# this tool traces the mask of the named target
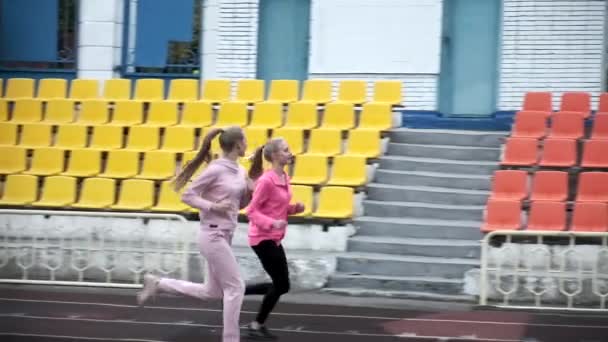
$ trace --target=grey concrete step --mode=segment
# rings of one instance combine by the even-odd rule
[[[420,218],[429,218],[447,220],[456,220],[481,221],[483,213],[484,206],[447,205],[441,204],[435,204],[415,202],[400,202],[365,200],[363,202],[365,215],[369,216],[390,217],[407,218],[411,217]]]
[[[406,186],[372,183],[367,185],[367,198],[373,200],[414,202],[455,205],[485,205],[490,192],[488,191],[474,190],[454,189],[438,187],[420,186]]]
[[[433,257],[411,256],[401,256],[385,254],[369,253],[345,253],[337,256],[337,271],[342,273],[355,274],[363,274],[370,275],[416,277],[424,276],[457,279],[464,279],[464,275],[468,270],[479,267],[479,260],[464,258],[447,258]]]
[[[387,169],[405,171],[420,171],[433,172],[452,173],[470,175],[489,175],[499,168],[498,162],[468,161],[457,161],[444,159],[422,158],[413,157],[393,156],[388,155],[380,158],[380,169]]]
[[[445,145],[404,144],[401,143],[389,143],[387,153],[391,155],[395,155],[415,157],[420,157],[440,159],[459,160],[498,161],[500,154],[500,148],[496,147],[461,146]]]
[[[397,143],[435,145],[465,146],[494,147],[499,147],[509,132],[495,132],[473,131],[468,131],[432,129],[417,129],[401,128],[390,131],[390,142]]]
[[[331,294],[339,295],[363,297],[383,297],[405,299],[411,299],[435,301],[456,302],[473,303],[477,300],[474,296],[464,295],[437,294],[428,292],[406,291],[387,291],[374,289],[360,288],[342,288],[328,287],[322,289],[323,292]]]
[[[410,185],[438,187],[461,189],[482,190],[491,190],[491,177],[488,175],[469,175],[446,173],[433,172],[405,171],[382,169],[377,169],[375,173],[374,182],[378,183],[400,185],[406,186]]]
[[[432,239],[404,238],[369,236],[358,235],[348,239],[348,252],[355,252],[376,253],[402,255],[438,257],[461,258],[473,258],[478,259],[480,256],[480,244],[478,241],[449,239]]]
[[[341,273],[337,273],[329,277],[327,287],[330,288],[349,288],[372,289],[386,291],[401,291],[432,292],[453,295],[457,295],[462,293],[464,284],[463,280],[432,277],[402,277],[384,276],[362,275],[353,275]]]
[[[354,224],[357,228],[357,236],[384,236],[400,238],[420,238],[443,239],[466,239],[478,241],[483,237],[480,231],[481,222],[477,221],[447,220],[443,220],[423,218],[399,218],[363,216],[354,219]]]

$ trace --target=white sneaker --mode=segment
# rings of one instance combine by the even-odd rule
[[[143,281],[143,290],[137,293],[137,299],[138,305],[143,306],[148,299],[155,296],[157,292],[158,288],[159,278],[151,274],[145,274]]]

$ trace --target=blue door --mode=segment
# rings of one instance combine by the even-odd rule
[[[309,34],[310,12],[310,0],[260,0],[259,17],[257,67],[257,78],[266,80],[279,79],[290,79],[303,80],[308,77]]]
[[[502,5],[502,0],[451,0],[443,2],[443,28],[439,99],[439,109],[443,114],[454,115],[489,115],[496,111],[498,68],[498,51],[500,44],[500,21]]]

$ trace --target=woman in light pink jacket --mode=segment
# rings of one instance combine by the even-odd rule
[[[286,140],[279,138],[275,138],[256,151],[249,173],[250,179],[257,179],[254,192],[247,211],[249,222],[249,243],[261,262],[264,269],[272,279],[272,283],[264,283],[247,286],[244,294],[263,294],[264,298],[256,318],[248,327],[249,336],[253,338],[276,339],[265,327],[265,321],[282,295],[288,292],[290,287],[288,267],[284,250],[281,242],[285,235],[288,215],[299,213],[305,210],[303,203],[290,204],[292,195],[289,177],[283,169],[294,160]],[[262,173],[262,157],[272,164],[272,168]]]
[[[179,191],[185,185],[202,163],[209,163],[202,173],[192,182],[182,195],[182,200],[193,207],[199,209],[200,223],[198,242],[200,252],[208,262],[209,274],[204,284],[166,278],[158,278],[147,273],[144,279],[144,289],[137,295],[138,303],[142,305],[159,290],[171,293],[190,296],[201,299],[223,298],[223,342],[238,342],[240,338],[239,319],[244,293],[244,283],[240,275],[238,265],[231,248],[232,237],[237,224],[238,210],[247,206],[251,196],[252,184],[248,179],[245,169],[237,163],[237,159],[243,156],[248,144],[240,127],[228,127],[230,128],[213,130],[206,135],[200,150],[193,160],[188,163],[175,179],[175,190]],[[222,158],[211,161],[210,151],[211,141],[219,134],[220,146],[223,152]]]

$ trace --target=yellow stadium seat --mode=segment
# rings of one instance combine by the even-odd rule
[[[136,178],[161,180],[164,179],[169,179],[175,175],[176,165],[176,155],[174,152],[160,151],[146,151],[144,155],[142,171]]]
[[[74,101],[70,99],[53,99],[48,101],[46,107],[46,111],[43,123],[54,124],[63,124],[72,122],[74,119]]]
[[[70,92],[69,98],[78,101],[89,99],[99,99],[99,81],[95,79],[76,79],[71,81]]]
[[[19,144],[21,147],[34,148],[43,147],[47,147],[51,145],[51,140],[52,126],[43,124],[23,124],[22,127],[21,138]]]
[[[162,212],[180,212],[188,210],[190,207],[186,204],[181,201],[181,195],[173,190],[173,186],[171,181],[162,181],[159,192],[158,201],[156,205],[150,209],[153,211]]]
[[[277,138],[281,137],[286,141],[289,146],[291,151],[294,155],[303,153],[304,149],[304,145],[303,130],[296,128],[290,128],[292,127],[287,128],[283,127],[285,128],[280,128],[273,130],[272,138]]]
[[[354,191],[352,187],[323,186],[320,191],[317,210],[313,213],[313,217],[329,219],[347,219],[353,217]]]
[[[246,79],[237,81],[237,89],[236,93],[235,102],[254,103],[263,101],[265,97],[264,82],[263,80],[251,79]]]
[[[261,103],[256,103],[253,110],[251,122],[249,127],[270,129],[282,126],[283,116],[283,109],[281,103],[265,102],[259,102]]]
[[[13,100],[23,98],[34,98],[34,80],[29,78],[10,78],[7,82],[5,98],[9,100]]]
[[[291,181],[294,184],[316,185],[321,184],[326,182],[328,175],[327,168],[327,157],[318,155],[307,155],[305,154],[296,156],[295,164]]]
[[[53,146],[57,148],[69,149],[74,148],[84,148],[87,143],[87,126],[69,125],[63,125],[58,127],[58,130],[55,142]]]
[[[306,103],[319,104],[324,104],[330,102],[332,99],[332,82],[329,80],[323,80],[313,79],[311,80],[306,80],[304,83],[302,98],[300,102]]]
[[[110,79],[105,81],[104,86],[103,98],[108,101],[127,100],[131,98],[131,80],[127,79]]]
[[[201,92],[201,101],[211,103],[218,103],[230,101],[231,97],[231,84],[230,80],[221,80],[205,80],[202,87]]]
[[[367,181],[366,158],[361,156],[343,155],[340,156],[336,156],[333,161],[333,165],[332,174],[327,184],[329,185],[346,186],[351,186],[355,187],[364,185]]]
[[[18,125],[14,123],[8,122],[0,122],[0,146],[11,146],[17,144],[17,139]]]
[[[18,173],[24,171],[26,167],[26,158],[27,150],[23,148],[14,146],[0,146],[0,174],[7,174]]]
[[[123,147],[123,134],[124,128],[120,126],[101,125],[99,126],[94,126],[91,141],[89,148],[93,149],[108,150],[119,149]]]
[[[2,198],[0,200],[0,205],[27,205],[37,200],[38,194],[38,180],[37,176],[17,174],[11,174],[6,177]]]
[[[211,125],[213,121],[213,109],[211,103],[201,102],[185,102],[183,106],[182,113],[182,117],[181,121],[179,125],[184,126],[196,128],[206,127]]]
[[[198,89],[198,80],[192,79],[173,79],[170,83],[170,87],[169,91],[168,100],[176,102],[194,101],[198,99],[199,90]]]
[[[367,102],[367,84],[365,81],[355,80],[344,80],[340,81],[338,91],[338,97],[336,102],[340,103],[357,104],[361,104]]]
[[[392,114],[391,105],[386,103],[364,103],[360,116],[358,128],[373,130],[383,131],[388,130],[392,127]]]
[[[119,150],[108,151],[108,155],[105,170],[99,177],[112,178],[132,178],[139,172],[139,153],[134,151]]]
[[[42,101],[38,99],[20,99],[15,101],[12,116],[11,122],[20,123],[27,123],[38,122],[42,120]]]
[[[0,122],[8,121],[9,120],[8,101],[4,99],[0,99]]]
[[[78,201],[70,206],[77,208],[94,208],[98,209],[107,208],[114,204],[115,196],[115,186],[116,182],[114,179],[100,178],[86,178],[83,182]]]
[[[289,103],[297,101],[299,98],[299,82],[296,80],[273,80],[270,85],[270,89],[267,101],[269,102],[284,103]]]
[[[265,144],[268,140],[268,132],[265,128],[247,127],[243,129],[247,142],[247,148],[246,155],[249,155],[255,151],[259,147]]]
[[[192,151],[195,147],[195,132],[194,128],[190,127],[176,126],[165,128],[164,139],[161,150],[166,151],[177,152],[181,152]]]
[[[76,121],[76,124],[83,125],[93,125],[104,124],[108,122],[108,102],[104,100],[83,100],[81,103],[80,112]]]
[[[309,216],[312,212],[313,204],[313,187],[309,186],[301,185],[292,185],[291,188],[292,192],[292,196],[291,203],[294,204],[298,202],[304,203],[305,209],[302,213],[291,215],[292,216],[301,217],[305,217]]]
[[[78,177],[87,177],[96,176],[101,170],[101,151],[88,148],[89,149],[76,149],[70,150],[69,155],[67,170],[60,175]]]
[[[217,119],[214,126],[219,127],[223,127],[235,125],[243,127],[247,125],[248,121],[248,111],[246,103],[234,102],[226,102],[221,104],[217,115]]]
[[[328,157],[337,155],[342,153],[342,131],[335,129],[325,129],[321,128],[311,130],[307,154],[323,155]]]
[[[41,192],[41,199],[32,203],[33,206],[48,207],[64,207],[69,206],[75,202],[76,198],[76,178],[63,176],[53,176],[44,178],[44,185]]]
[[[355,117],[354,108],[352,104],[344,103],[329,103],[325,108],[322,121],[321,128],[329,128],[345,130],[352,129],[355,125]]]
[[[48,100],[49,99],[66,98],[67,90],[67,82],[65,79],[50,78],[46,79],[41,79],[39,82],[38,89],[37,98],[42,99]]]
[[[30,168],[22,173],[26,174],[39,175],[43,176],[59,174],[64,171],[64,163],[65,155],[64,150],[55,148],[38,148],[33,151],[33,156]]]
[[[391,106],[400,104],[402,100],[402,81],[387,81],[375,81],[374,88],[373,103],[378,103],[387,104]]]
[[[177,124],[178,119],[177,112],[177,103],[173,102],[165,101],[155,101],[150,103],[146,122],[142,125],[148,126],[161,127],[171,126]]]
[[[375,130],[356,129],[350,131],[347,143],[346,152],[345,154],[352,155],[358,155],[370,158],[375,158],[380,156],[381,152],[381,141],[379,132]]]
[[[116,100],[114,106],[111,124],[113,125],[126,126],[137,125],[143,123],[143,104],[142,102],[127,100]]]
[[[314,103],[307,103],[297,102],[289,105],[285,123],[284,127],[287,127],[301,129],[310,129],[314,128],[318,126],[318,116],[317,105]]]
[[[161,79],[137,79],[135,86],[135,92],[134,99],[144,101],[155,101],[164,100],[164,81]]]
[[[0,97],[3,97],[4,95],[4,89],[3,84],[4,86],[4,80],[0,78]]]
[[[127,140],[127,144],[125,148],[132,151],[145,151],[154,150],[158,149],[160,137],[159,136],[161,130],[157,127],[139,126],[133,126],[129,128],[129,132]]]
[[[120,188],[120,193],[118,202],[114,205],[110,207],[113,209],[132,210],[144,210],[153,206],[154,202],[154,182],[149,180],[135,179],[130,179],[122,181]]]

